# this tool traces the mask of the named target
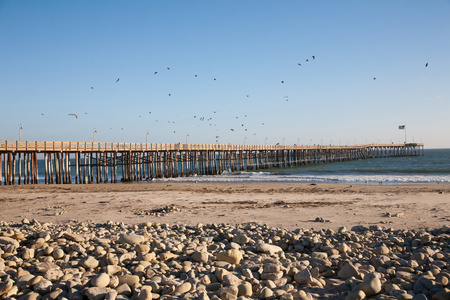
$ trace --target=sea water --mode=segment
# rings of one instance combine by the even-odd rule
[[[424,149],[424,156],[379,158],[365,159],[352,161],[305,165],[296,167],[264,170],[248,172],[224,173],[220,175],[187,177],[179,178],[158,179],[158,181],[184,181],[227,182],[277,182],[320,183],[341,183],[364,184],[372,185],[377,184],[395,185],[400,184],[450,184],[450,149]]]

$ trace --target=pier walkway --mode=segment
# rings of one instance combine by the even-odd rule
[[[215,175],[223,172],[246,171],[274,168],[281,168],[312,164],[327,163],[363,159],[423,155],[424,144],[413,143],[401,144],[372,144],[339,146],[325,145],[249,145],[214,144],[154,143],[107,143],[85,142],[21,141],[4,141],[0,142],[0,184],[9,185],[19,184],[102,183],[123,181],[127,182],[158,178],[180,177],[198,175]]]

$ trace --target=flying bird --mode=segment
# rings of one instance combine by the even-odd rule
[[[92,87],[91,85],[90,89],[94,89],[93,85]]]
[[[72,113],[70,113],[69,116],[75,116],[77,119],[78,117],[76,114]]]
[[[41,113],[41,115],[44,115],[44,113]]]
[[[315,59],[315,56],[312,56],[313,60]]]
[[[372,78],[375,80],[376,80],[376,77]]]
[[[170,92],[169,95],[170,96],[171,96]]]
[[[214,78],[214,81],[216,81],[216,78]]]
[[[281,81],[281,83],[284,83],[284,81]]]
[[[116,81],[116,83],[118,83],[120,79],[119,77]]]
[[[426,68],[428,65],[428,63],[426,63],[425,66]]]
[[[194,76],[197,77],[197,75]]]
[[[298,63],[298,66],[301,66],[301,63]]]
[[[170,67],[167,67],[167,70],[170,70]]]
[[[154,74],[155,75],[159,72],[155,71]]]
[[[307,62],[310,60],[306,59],[306,63]]]

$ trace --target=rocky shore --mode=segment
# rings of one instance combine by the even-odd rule
[[[44,223],[25,219],[20,222],[0,222],[0,295],[2,299],[90,300],[139,299],[374,299],[450,299],[449,270],[450,246],[450,226],[432,230],[395,230],[378,226],[346,228],[316,231],[303,229],[289,230],[256,223],[234,224],[199,224],[195,226],[146,223],[131,225],[111,221],[101,224],[90,222]]]

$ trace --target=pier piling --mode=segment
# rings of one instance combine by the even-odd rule
[[[226,172],[246,171],[263,169],[292,167],[309,164],[328,163],[364,159],[412,156],[424,156],[424,145],[416,143],[400,144],[373,144],[342,146],[268,145],[239,145],[205,144],[117,143],[48,142],[32,141],[0,141],[0,185],[31,184],[60,184],[109,183],[138,181],[155,178],[184,177],[196,175],[214,175]],[[44,176],[39,180],[39,173]]]

